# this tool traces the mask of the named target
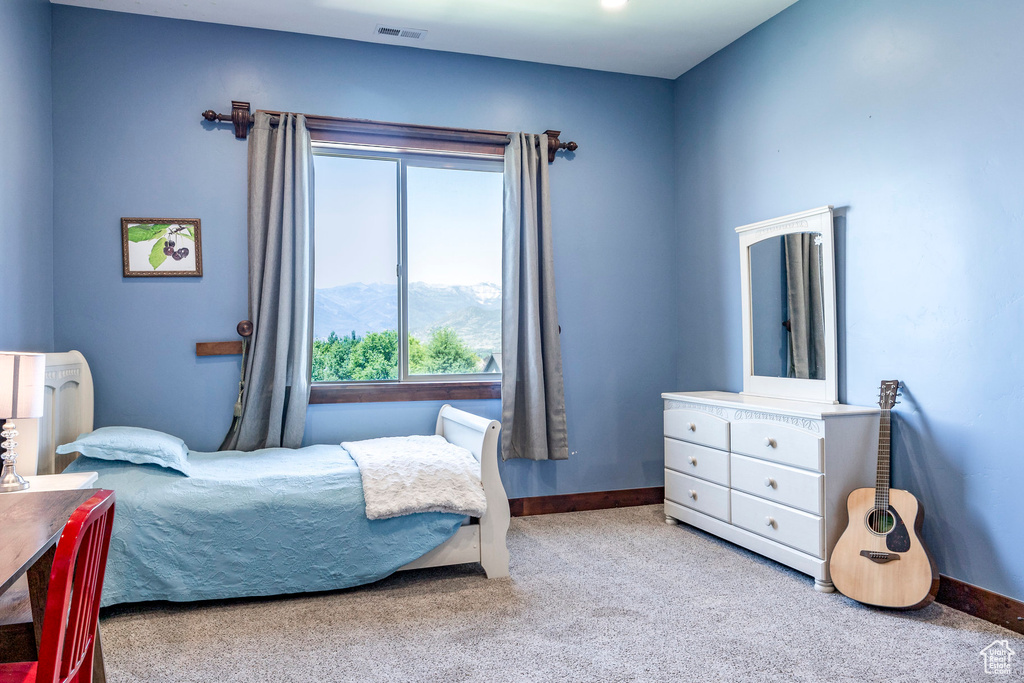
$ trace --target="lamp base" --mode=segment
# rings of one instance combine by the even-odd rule
[[[3,424],[3,430],[0,434],[4,440],[0,445],[5,450],[2,455],[3,467],[0,473],[0,493],[7,492],[21,491],[29,488],[29,482],[23,477],[17,474],[15,467],[17,456],[14,450],[18,444],[13,439],[19,435],[13,423],[9,421]]]
[[[9,492],[25,490],[29,488],[29,482],[15,471],[14,465],[11,461],[6,461],[3,466],[2,475],[0,478],[0,492]]]

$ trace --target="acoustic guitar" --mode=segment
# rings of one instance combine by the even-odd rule
[[[926,606],[935,598],[940,583],[935,563],[919,537],[923,522],[923,509],[915,497],[907,491],[890,488],[890,454],[891,410],[895,404],[899,385],[896,379],[881,382],[879,401],[881,411],[878,452],[876,487],[853,490],[848,499],[849,522],[833,551],[830,562],[831,579],[836,588],[845,595],[864,604],[897,609],[914,609]]]

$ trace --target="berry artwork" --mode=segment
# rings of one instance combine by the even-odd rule
[[[125,274],[139,275],[163,273],[185,275],[201,275],[198,248],[198,221],[167,222],[135,222],[131,219],[122,219],[122,226],[125,248]]]

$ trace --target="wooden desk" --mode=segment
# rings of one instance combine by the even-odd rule
[[[21,576],[27,574],[36,652],[40,642],[51,568],[58,539],[71,514],[95,493],[97,488],[53,491],[27,492],[16,494],[0,494],[0,554],[0,595],[10,589]],[[93,680],[98,683],[105,683],[102,653],[97,630]],[[38,655],[34,651],[26,652],[23,661],[33,660]]]

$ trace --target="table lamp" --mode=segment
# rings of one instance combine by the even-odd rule
[[[4,440],[0,445],[4,450],[2,455],[3,467],[0,476],[0,492],[20,491],[29,488],[29,482],[15,471],[17,441],[13,440],[18,436],[13,419],[31,419],[43,417],[45,389],[45,354],[0,352],[0,418],[6,418],[1,435]]]

